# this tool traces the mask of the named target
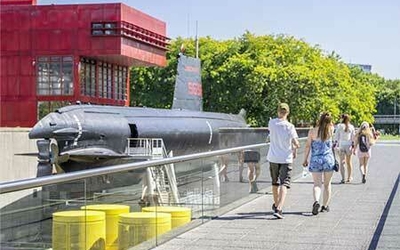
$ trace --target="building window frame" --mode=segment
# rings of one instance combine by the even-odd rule
[[[81,95],[86,96],[95,97],[96,95],[96,65],[96,61],[92,59],[85,58],[81,58],[80,63],[80,77],[81,91]]]
[[[127,91],[128,67],[97,60],[81,57],[80,62],[80,78],[81,94],[85,96],[102,98],[103,99],[110,99],[119,101],[123,101],[127,100]]]
[[[38,96],[72,96],[74,91],[74,69],[73,56],[69,55],[55,55],[51,56],[38,56],[36,59],[36,92]]]

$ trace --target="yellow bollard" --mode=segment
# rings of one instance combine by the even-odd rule
[[[191,221],[191,209],[189,208],[184,207],[164,206],[156,206],[152,207],[143,207],[142,210],[144,212],[155,212],[159,213],[159,212],[163,213],[167,213],[171,214],[171,228],[174,228],[185,224]]]
[[[81,207],[81,209],[89,210],[94,211],[101,211],[105,213],[106,219],[105,217],[106,223],[105,222],[106,229],[106,250],[118,250],[118,218],[119,214],[125,213],[129,213],[130,207],[126,205],[108,204],[97,204],[95,205],[89,205]]]
[[[119,249],[121,250],[125,250],[133,246],[169,231],[171,228],[171,215],[164,213],[142,212],[130,212],[132,213],[119,214],[119,231],[118,229]]]
[[[54,250],[71,250],[75,249],[86,250],[105,250],[105,239],[106,235],[105,228],[105,212],[76,210],[73,211],[66,211],[53,213],[52,248]]]

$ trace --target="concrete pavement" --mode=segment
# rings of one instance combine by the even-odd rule
[[[334,174],[332,190],[333,194],[330,206],[331,211],[313,216],[311,210],[313,201],[312,194],[312,176],[301,177],[293,181],[291,190],[289,191],[283,212],[286,219],[280,220],[272,216],[271,206],[273,202],[269,187],[253,195],[257,197],[245,204],[213,220],[182,234],[154,249],[161,250],[178,249],[208,250],[227,249],[231,250],[248,249],[321,249],[333,250],[384,249],[400,249],[400,194],[398,188],[400,169],[400,143],[389,143],[381,142],[373,147],[369,171],[366,184],[362,184],[358,167],[358,159],[353,156],[354,180],[349,184],[339,184],[340,178],[339,172]]]

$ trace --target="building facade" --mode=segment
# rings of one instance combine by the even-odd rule
[[[362,64],[349,64],[351,63],[347,64],[352,67],[356,67],[360,68],[363,72],[370,73],[371,73],[372,69],[372,65]]]
[[[166,35],[166,23],[121,3],[99,4],[51,5],[35,5],[35,2],[22,0],[1,0],[1,63],[0,68],[1,94],[0,127],[31,127],[44,115],[58,107],[77,102],[105,105],[129,106],[129,66],[166,66],[166,52],[168,39]]]

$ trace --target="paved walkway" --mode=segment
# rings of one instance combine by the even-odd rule
[[[364,249],[400,249],[400,193],[398,189],[400,170],[400,143],[389,143],[381,142],[373,147],[372,157],[366,184],[361,184],[360,172],[358,170],[358,159],[353,158],[353,165],[355,169],[354,180],[351,184],[339,184],[341,174],[335,173],[333,181],[333,197],[330,205],[331,211],[327,213],[321,213],[316,216],[312,216],[311,209],[313,201],[312,194],[312,176],[302,177],[294,181],[291,189],[288,194],[284,210],[285,219],[281,220],[275,219],[272,215],[271,206],[273,201],[270,189],[262,190],[264,194],[254,194],[260,196],[248,203],[235,209],[220,217],[191,230],[155,248],[159,250],[180,249],[202,250],[227,249],[231,250],[248,249],[302,249],[306,250],[317,249],[337,250]]]

